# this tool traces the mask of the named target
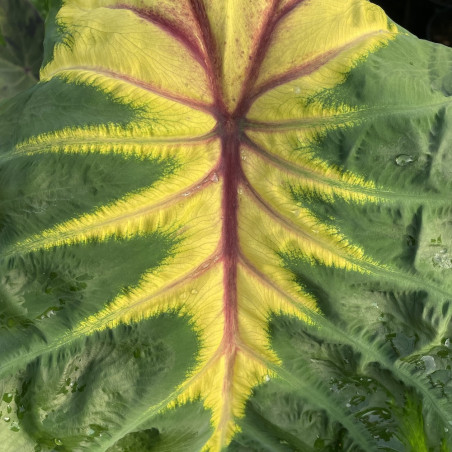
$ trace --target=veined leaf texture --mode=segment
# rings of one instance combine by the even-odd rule
[[[45,56],[39,84],[0,105],[1,184],[0,381],[2,391],[0,437],[6,450],[111,451],[450,451],[452,446],[451,372],[452,230],[452,166],[450,112],[452,54],[450,49],[418,40],[392,22],[380,8],[364,0],[55,0],[46,23]]]

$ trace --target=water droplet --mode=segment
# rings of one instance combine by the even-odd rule
[[[190,195],[190,192],[186,192],[181,195],[184,197],[186,197]]]
[[[100,437],[102,436],[102,432],[107,430],[106,428],[96,424],[89,424],[89,425],[87,428],[87,435],[91,436],[92,437]]]
[[[63,308],[59,307],[53,306],[51,307],[50,307],[45,311],[37,317],[37,318],[42,320],[48,318],[50,318],[56,315],[57,311],[59,311]]]
[[[346,403],[346,407],[350,408],[351,406],[351,404],[350,403]]]
[[[240,186],[237,190],[238,194],[241,195],[242,195],[243,191],[243,190]]]
[[[186,299],[188,295],[187,292],[183,292],[180,294],[180,298],[182,299]]]
[[[5,422],[10,422],[10,417],[5,417],[3,418]]]
[[[242,148],[241,153],[241,158],[242,160],[246,160],[247,158],[247,154]]]
[[[359,395],[357,395],[353,397],[352,398],[350,401],[350,404],[356,406],[360,404],[365,401],[365,396]]]
[[[63,443],[60,439],[56,438],[54,440],[55,444],[59,446],[63,445]]]
[[[446,347],[450,347],[450,340],[451,339],[447,338],[444,343],[444,344]]]
[[[12,408],[11,405],[7,405],[7,413],[11,413],[12,412]]]
[[[11,431],[16,432],[20,431],[20,427],[18,423],[14,421],[15,422],[12,422],[9,428]]]
[[[445,426],[444,430],[446,433],[450,430],[446,427]]]
[[[414,157],[410,155],[406,154],[399,154],[395,159],[395,163],[399,166],[405,166],[413,162],[414,162]]]
[[[293,92],[296,94],[300,94],[301,90],[300,87],[297,86],[293,88]]]
[[[195,295],[198,294],[198,290],[194,289],[192,289],[191,292],[191,294]]]
[[[270,380],[270,376],[269,375],[265,375],[264,379],[265,379],[266,382],[269,382]]]
[[[13,394],[11,393],[4,393],[3,397],[2,398],[3,401],[7,403],[10,403],[11,402],[13,398]]]
[[[434,267],[438,267],[446,269],[452,269],[452,255],[448,253],[446,248],[443,248],[436,253],[435,254],[432,259],[433,265]]]
[[[433,357],[428,355],[424,356],[422,356],[421,359],[423,361],[425,368],[426,372],[429,373],[433,372],[436,368],[436,364]]]
[[[216,183],[217,182],[219,181],[219,178],[217,173],[213,173],[210,179],[211,181]]]

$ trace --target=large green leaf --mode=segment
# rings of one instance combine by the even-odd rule
[[[51,9],[47,21],[45,60],[38,85],[1,104],[0,209],[1,282],[0,439],[5,450],[64,451],[220,451],[449,451],[452,447],[451,369],[452,261],[452,168],[451,137],[452,50],[419,40],[391,22],[379,8],[364,0],[145,0],[67,0]]]
[[[0,100],[10,97],[34,85],[38,79],[43,56],[44,23],[37,11],[28,0],[0,0]],[[43,2],[39,2],[39,6],[43,7]]]

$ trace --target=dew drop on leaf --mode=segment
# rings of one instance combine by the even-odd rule
[[[405,166],[413,162],[414,162],[414,157],[410,155],[406,154],[399,154],[395,159],[395,163],[399,166]]]
[[[435,267],[437,267],[447,269],[452,269],[452,256],[448,253],[446,248],[443,248],[436,253],[435,254],[432,259],[433,265]]]
[[[91,437],[102,437],[102,432],[107,431],[107,429],[97,424],[89,424],[86,431],[87,435]]]
[[[436,368],[436,364],[433,357],[429,355],[425,355],[427,356],[422,356],[421,359],[423,361],[425,368],[426,372],[429,373],[433,372]]]
[[[4,393],[2,399],[4,402],[9,403],[11,402],[13,398],[13,394],[11,393]]]
[[[365,401],[365,396],[359,395],[357,395],[351,398],[353,399],[350,400],[350,404],[356,406]]]
[[[56,438],[54,440],[55,444],[59,446],[63,445],[63,443],[60,439]]]

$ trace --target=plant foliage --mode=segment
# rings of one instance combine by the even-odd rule
[[[452,171],[451,134],[452,54],[449,48],[421,41],[393,23],[380,8],[364,0],[55,0],[47,17],[44,55],[39,84],[0,104],[0,353],[0,438],[6,450],[61,451],[379,451],[448,451],[452,449],[451,367],[452,263]]]
[[[28,0],[0,0],[0,100],[11,97],[32,86],[37,82],[43,54],[44,24],[42,18]],[[34,1],[37,6],[43,6],[43,2]]]

